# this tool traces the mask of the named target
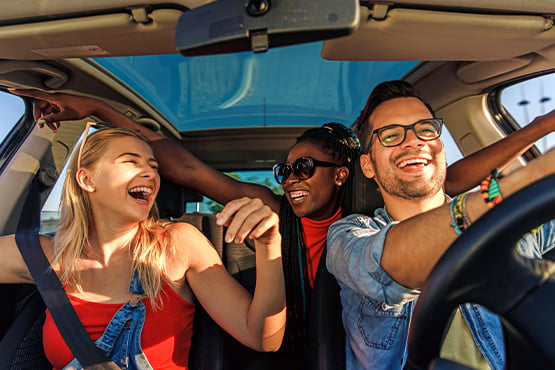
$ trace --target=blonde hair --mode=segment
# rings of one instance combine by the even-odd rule
[[[53,264],[60,267],[62,283],[67,284],[82,292],[80,273],[78,266],[79,259],[92,254],[88,236],[93,225],[93,216],[88,192],[84,191],[77,182],[76,175],[78,170],[79,152],[75,151],[70,161],[64,184],[61,202],[61,217],[56,235],[54,239],[54,249],[55,253]],[[161,290],[166,274],[166,260],[168,252],[164,235],[164,224],[159,220],[156,205],[151,210],[148,218],[139,222],[137,232],[129,242],[129,249],[132,262],[132,270],[137,272],[146,294],[149,298],[153,307],[159,307]],[[150,140],[138,132],[129,129],[117,128],[105,128],[97,131],[86,137],[80,160],[81,168],[93,169],[114,139],[129,137],[137,138],[151,145]]]

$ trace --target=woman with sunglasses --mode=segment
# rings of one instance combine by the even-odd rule
[[[265,186],[237,181],[207,166],[178,144],[140,126],[102,102],[89,98],[64,94],[51,94],[35,91],[15,91],[14,93],[39,99],[35,104],[35,118],[39,126],[47,126],[54,130],[58,128],[61,121],[79,119],[93,115],[104,121],[140,130],[153,141],[154,150],[160,162],[160,171],[163,176],[174,182],[198,191],[223,205],[234,199],[244,197],[259,198],[272,209],[280,214],[280,225],[288,310],[285,342],[282,349],[303,356],[311,289],[327,236],[327,228],[332,222],[351,213],[352,176],[359,149],[358,139],[344,125],[332,123],[308,130],[302,135],[291,149],[286,161],[274,166],[274,175],[283,188],[285,195],[279,199]],[[519,155],[537,140],[555,128],[531,124],[525,130],[520,130],[495,144],[480,151],[450,166],[447,173],[446,190],[447,194],[458,194],[474,187],[495,167],[500,167]],[[429,127],[414,126],[415,133],[424,135]],[[422,99],[417,91],[412,89],[410,93]]]
[[[216,251],[195,227],[185,223],[163,223],[156,216],[155,199],[160,186],[157,164],[148,140],[134,130],[105,127],[84,138],[82,148],[74,154],[68,167],[62,197],[60,225],[55,237],[39,236],[42,249],[62,282],[73,306],[85,329],[101,350],[119,366],[131,369],[187,369],[196,299],[222,328],[246,345],[260,351],[275,351],[280,347],[285,325],[285,291],[282,266],[278,215],[260,202],[244,198],[228,203],[217,218],[219,223],[228,225],[226,236],[242,240],[247,237],[254,239],[256,251],[257,277],[255,294],[251,296],[225,269]],[[14,235],[0,237],[0,282],[5,283],[34,283],[16,244]],[[45,354],[55,369],[67,368],[76,369],[82,368],[65,343],[47,310],[43,333]],[[259,225],[253,231],[251,224]]]

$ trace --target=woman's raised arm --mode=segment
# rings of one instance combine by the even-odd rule
[[[47,93],[36,90],[17,90],[11,89],[10,91],[17,95],[30,97],[36,99],[34,105],[34,119],[40,127],[46,126],[55,131],[60,127],[62,121],[82,119],[93,115],[106,123],[119,127],[131,128],[139,131],[152,141],[155,154],[160,166],[159,171],[163,177],[175,183],[192,189],[222,204],[244,196],[261,199],[275,211],[279,211],[279,200],[268,187],[256,184],[237,181],[205,164],[176,142],[160,135],[140,125],[103,102],[99,100],[88,97],[59,93]]]

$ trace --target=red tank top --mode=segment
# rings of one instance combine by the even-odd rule
[[[184,300],[165,283],[162,294],[162,308],[153,310],[148,298],[142,300],[146,310],[145,322],[141,337],[141,347],[153,369],[187,369],[189,352],[191,345],[195,305]],[[68,294],[70,300],[87,332],[93,340],[98,339],[102,334],[115,313],[123,304],[108,304],[86,301]],[[46,310],[46,318],[43,328],[43,344],[46,356],[55,369],[61,369],[71,361],[74,357],[59,332],[48,310]]]
[[[322,254],[324,248],[326,244],[329,226],[334,222],[342,218],[341,212],[341,208],[339,208],[336,213],[329,218],[328,219],[316,221],[305,217],[301,218],[307,254],[308,266],[307,266],[310,285],[312,288],[314,285],[315,277]]]

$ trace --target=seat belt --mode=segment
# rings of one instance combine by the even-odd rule
[[[84,368],[88,370],[114,370],[120,368],[112,361],[97,347],[85,330],[57,276],[51,268],[50,264],[42,250],[39,239],[40,217],[40,197],[39,184],[35,178],[32,183],[19,220],[15,237],[19,249],[35,283],[61,335],[73,354]]]

